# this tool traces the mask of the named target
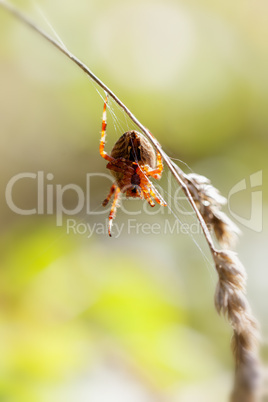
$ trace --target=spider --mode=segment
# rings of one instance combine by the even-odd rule
[[[155,204],[152,199],[153,197],[156,202],[162,206],[166,206],[167,204],[149,179],[150,176],[156,179],[160,179],[163,170],[163,166],[161,156],[159,152],[155,152],[152,146],[146,138],[140,133],[136,131],[129,131],[124,133],[118,140],[113,147],[110,156],[104,150],[107,124],[106,109],[108,100],[108,96],[106,96],[104,104],[102,122],[102,131],[100,145],[100,155],[109,162],[106,167],[111,170],[111,172],[115,179],[115,183],[111,186],[109,194],[101,205],[106,206],[114,194],[114,198],[109,216],[108,233],[111,237],[112,222],[115,217],[117,208],[119,201],[120,193],[125,193],[126,197],[143,198],[153,207]]]

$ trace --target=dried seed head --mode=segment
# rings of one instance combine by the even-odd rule
[[[245,283],[246,277],[244,268],[235,253],[231,251],[216,251],[214,254],[214,259],[219,278],[215,294],[215,305],[218,312],[226,315],[233,329],[232,348],[236,364],[235,385],[232,397],[232,402],[255,402],[258,400],[257,391],[259,389],[260,377],[260,368],[257,351],[258,345],[258,327],[256,322],[251,313],[250,307],[245,296]]]
[[[227,201],[225,197],[221,196],[218,190],[212,186],[210,182],[206,177],[195,174],[185,175],[185,181],[194,200],[205,222],[210,229],[210,230],[214,232],[217,239],[221,245],[225,248],[235,245],[237,238],[240,233],[239,228],[228,218],[226,214],[221,211],[222,206],[226,204]]]

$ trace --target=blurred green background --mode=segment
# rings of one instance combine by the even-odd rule
[[[110,182],[95,176],[90,185],[90,205],[95,214],[87,215],[85,210],[73,218],[80,224],[99,225],[92,235],[66,232],[68,216],[64,216],[62,226],[56,226],[56,216],[46,214],[22,216],[10,210],[5,198],[6,185],[13,176],[24,172],[53,174],[52,180],[45,179],[44,185],[52,185],[54,201],[56,185],[76,184],[86,191],[86,174],[91,173],[108,173],[105,162],[98,154],[103,103],[94,85],[74,64],[35,33],[14,19],[0,8],[0,70],[1,192],[0,341],[0,401],[29,402],[83,402],[216,401],[226,401],[232,386],[233,364],[230,348],[231,331],[226,321],[215,313],[213,298],[217,279],[202,235],[193,233],[147,233],[136,225],[158,222],[162,228],[167,220],[173,225],[177,218],[156,206],[157,215],[130,215],[119,209],[115,223],[124,226],[121,236],[109,238],[106,232],[107,209],[103,215],[101,203],[108,193]],[[245,179],[246,189],[232,196],[231,211],[250,222],[252,191],[261,191],[263,198],[253,205],[263,222],[262,228],[234,221],[244,233],[236,249],[248,272],[248,298],[262,329],[262,355],[264,366],[268,359],[267,272],[268,251],[267,205],[268,87],[268,3],[262,0],[244,0],[217,2],[211,0],[107,1],[38,1],[13,1],[44,29],[51,33],[43,14],[70,50],[83,61],[112,89],[161,143],[165,151],[173,158],[183,160],[194,172],[208,176],[226,198],[234,185]],[[35,208],[37,201],[36,180],[25,179],[15,184],[13,196],[20,208]],[[132,125],[112,102],[108,117],[108,152],[118,137]],[[176,185],[165,172],[162,182],[165,197],[174,196]],[[250,175],[262,171],[262,186],[250,189]],[[64,195],[64,207],[75,208],[77,200],[73,191]],[[135,208],[143,209],[143,202],[133,200],[123,204],[134,214]],[[137,220],[134,230],[126,230],[130,219]],[[189,218],[178,215],[183,222]]]

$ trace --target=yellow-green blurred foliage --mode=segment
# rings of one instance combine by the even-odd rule
[[[205,243],[200,234],[148,233],[144,230],[126,230],[129,219],[136,219],[136,223],[165,224],[168,214],[129,216],[119,209],[115,223],[125,225],[121,236],[110,238],[100,230],[92,235],[67,233],[68,216],[64,216],[62,226],[56,226],[56,215],[21,216],[10,210],[5,198],[6,183],[15,175],[23,172],[53,174],[52,180],[45,179],[44,185],[51,184],[55,195],[56,185],[76,184],[86,191],[86,173],[107,173],[105,161],[98,154],[103,102],[94,85],[74,64],[35,33],[14,19],[0,8],[0,84],[1,176],[0,359],[0,402],[71,402],[216,401],[226,401],[231,388],[233,365],[229,343],[231,332],[225,320],[216,314],[213,303],[216,278]],[[256,190],[263,191],[263,204],[256,205],[263,218],[263,229],[258,231],[240,225],[243,234],[237,249],[248,273],[248,296],[254,312],[261,324],[263,335],[262,357],[267,359],[267,259],[267,216],[268,74],[268,3],[262,0],[244,0],[216,2],[211,0],[107,1],[13,1],[46,31],[51,32],[42,15],[48,20],[68,48],[94,71],[153,133],[170,156],[184,161],[196,172],[208,176],[226,197],[236,183],[246,178],[247,189],[232,197],[232,210],[246,219],[250,218],[251,202],[250,175],[261,170],[264,184]],[[87,216],[85,212],[73,217],[78,223],[105,226],[108,213],[102,214],[101,203],[109,190],[109,182],[95,179],[90,189],[90,204],[96,214]],[[15,184],[13,195],[20,208],[31,209],[37,206],[37,181],[26,179]],[[107,151],[129,124],[115,104],[111,104],[115,116],[108,114]],[[70,191],[64,199],[66,208],[74,208],[76,199]],[[176,188],[173,182],[166,194],[172,195]],[[132,208],[136,201],[128,201],[125,206]],[[168,218],[173,225],[176,218],[169,214]],[[203,254],[193,241],[201,245]]]

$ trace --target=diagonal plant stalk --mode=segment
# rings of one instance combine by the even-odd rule
[[[40,28],[24,14],[5,0],[0,0],[0,6],[43,37],[75,63],[81,69],[109,95],[125,112],[129,117],[140,129],[146,137],[150,140],[161,155],[167,166],[184,192],[200,223],[215,264],[215,268],[219,278],[215,294],[215,306],[218,312],[226,316],[233,330],[232,346],[235,363],[235,375],[233,391],[231,398],[231,402],[257,402],[259,398],[260,378],[260,366],[258,356],[258,331],[257,324],[251,312],[245,293],[246,273],[235,252],[228,250],[218,250],[214,245],[210,231],[207,223],[213,223],[213,230],[220,243],[228,243],[232,236],[238,233],[238,229],[220,210],[223,197],[219,196],[218,192],[205,177],[194,175],[187,175],[175,164],[163,150],[159,143],[151,133],[110,89],[81,61],[74,55],[61,43],[53,38]]]

